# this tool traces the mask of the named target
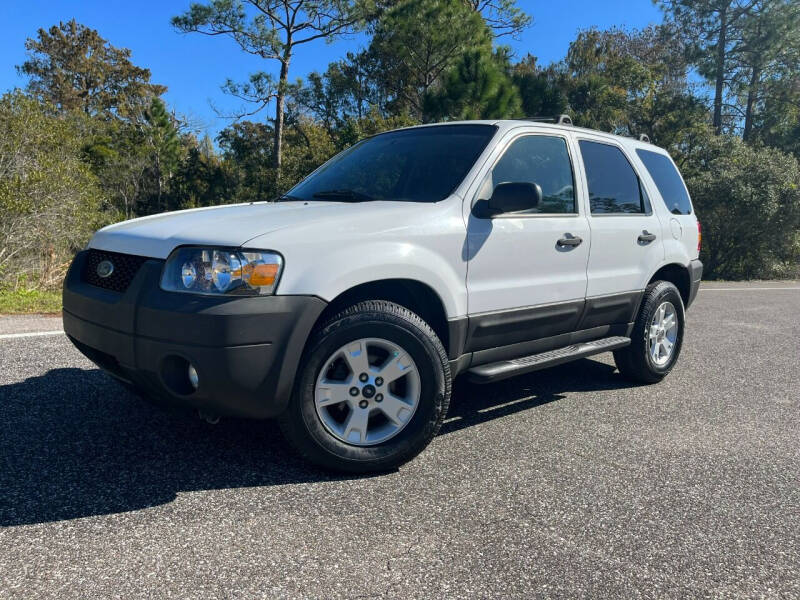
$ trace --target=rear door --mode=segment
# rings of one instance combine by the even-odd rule
[[[590,244],[588,223],[577,197],[570,139],[559,130],[548,133],[530,132],[509,134],[490,159],[470,193],[471,203],[467,205],[467,243],[466,247],[469,324],[467,350],[474,351],[557,335],[574,330],[582,313],[586,289],[586,272]],[[535,209],[483,218],[470,209],[477,203],[490,197],[495,186],[505,182],[536,182],[542,189],[543,201]],[[559,241],[565,239],[571,240],[567,246]]]
[[[676,259],[690,260],[698,257],[698,225],[687,188],[676,166],[667,153],[659,149],[637,148],[636,154],[644,166],[644,171],[649,175],[669,214],[664,220],[665,224],[663,231],[665,246],[665,254]]]
[[[610,140],[580,137],[578,142],[583,170],[583,183],[586,187],[587,207],[592,242],[587,271],[587,300],[586,313],[582,324],[583,328],[624,322],[633,320],[641,294],[649,278],[663,261],[664,255],[661,224],[647,194],[645,187],[622,146]]]

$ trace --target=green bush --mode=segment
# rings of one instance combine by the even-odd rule
[[[79,125],[75,119],[55,116],[40,102],[19,92],[11,92],[0,97],[0,188],[0,287],[8,289],[53,287],[60,284],[65,270],[75,251],[84,245],[93,231],[104,223],[105,215],[98,210],[101,194],[95,177],[81,158],[82,142]]]
[[[705,135],[699,140],[695,140],[680,162],[703,230],[703,248],[701,256],[707,278],[734,279],[757,279],[797,277],[800,258],[800,165],[794,157],[773,148],[748,146],[737,137]]]

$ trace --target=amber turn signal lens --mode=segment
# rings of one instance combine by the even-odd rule
[[[698,232],[697,243],[697,250],[698,254],[699,254],[701,250],[702,236],[702,231],[701,224],[698,220],[697,225]]]
[[[274,284],[278,272],[279,266],[276,264],[258,264],[256,265],[247,265],[245,268],[245,272],[249,272],[249,285],[255,287],[266,286],[270,286]]]

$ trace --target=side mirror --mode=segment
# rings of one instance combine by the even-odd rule
[[[537,208],[542,200],[542,192],[541,188],[538,184],[529,182],[505,182],[497,185],[494,189],[491,197],[488,201],[488,212],[493,215]]]

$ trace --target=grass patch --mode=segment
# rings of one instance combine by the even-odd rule
[[[45,313],[56,313],[61,311],[62,305],[62,299],[61,290],[53,291],[27,290],[0,290],[0,314]]]

